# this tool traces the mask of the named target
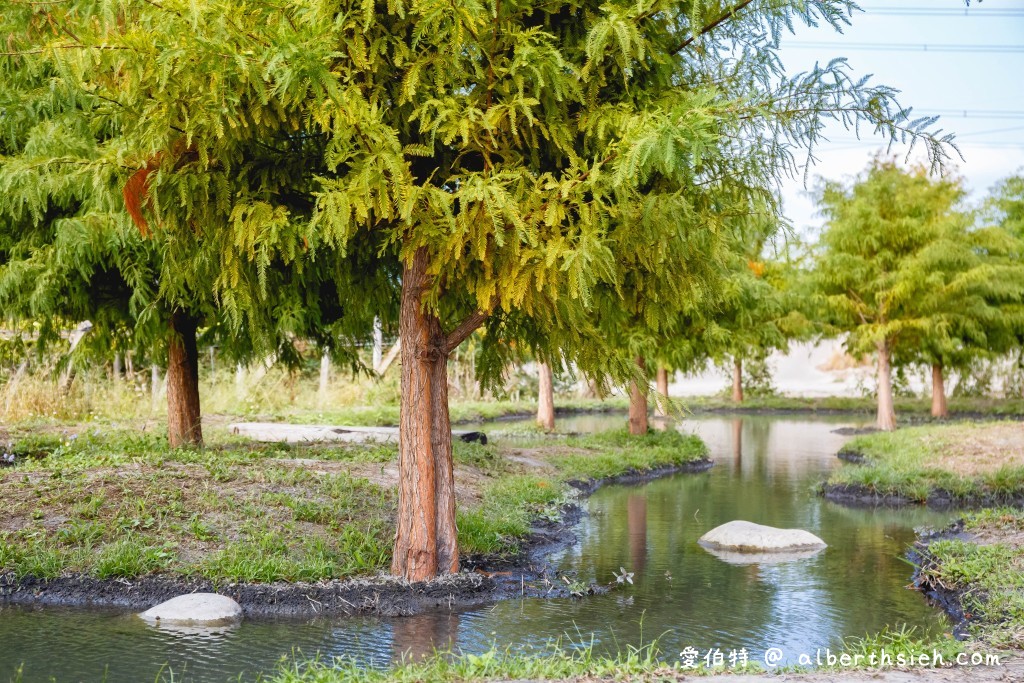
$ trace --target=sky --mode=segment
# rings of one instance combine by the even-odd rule
[[[864,13],[855,13],[850,26],[840,35],[829,27],[812,28],[797,26],[795,34],[783,36],[780,55],[789,73],[802,72],[835,57],[847,57],[855,76],[873,74],[872,81],[900,89],[899,103],[913,107],[915,115],[941,114],[937,127],[956,134],[963,160],[953,153],[957,173],[963,177],[973,200],[980,200],[997,181],[1024,168],[1024,0],[984,0],[965,9],[964,0],[860,0]],[[814,236],[823,222],[807,192],[816,176],[848,181],[866,168],[874,154],[885,147],[885,139],[867,134],[858,141],[854,133],[839,126],[829,128],[830,141],[817,148],[818,163],[812,167],[806,188],[802,175],[783,184],[784,211],[800,235]],[[906,146],[895,146],[892,151],[902,159],[908,152]]]

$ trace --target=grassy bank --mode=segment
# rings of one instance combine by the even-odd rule
[[[863,460],[862,464],[847,464],[836,471],[826,483],[825,492],[845,489],[882,497],[897,497],[916,502],[942,500],[954,504],[991,504],[1024,498],[1024,427],[1015,422],[973,423],[914,427],[887,433],[876,433],[852,439],[842,450],[847,457]]]
[[[996,646],[1024,649],[1024,511],[1003,508],[986,510],[968,514],[964,517],[964,530],[969,537],[931,541],[926,547],[920,573],[920,582],[931,589],[938,591],[959,602],[974,637]]]
[[[568,649],[553,644],[544,651],[533,654],[523,654],[494,648],[481,654],[464,654],[438,653],[418,661],[399,663],[385,669],[369,669],[351,660],[339,659],[331,661],[295,662],[284,666],[265,683],[443,683],[452,681],[609,680],[675,680],[675,674],[682,673],[678,666],[668,665],[656,645],[632,649],[616,655],[598,655],[588,646]],[[754,671],[757,667],[749,667],[743,670]]]
[[[768,411],[824,413],[853,413],[873,416],[878,408],[874,397],[804,397],[773,395],[748,397],[738,405],[726,396],[694,397],[678,398],[677,403],[682,409],[695,412],[708,411]],[[952,416],[1007,418],[1018,418],[1024,415],[1024,400],[965,397],[953,397],[948,399],[948,407]],[[902,397],[895,400],[897,416],[903,419],[909,418],[915,421],[933,421],[930,416],[931,404],[930,398],[912,398]]]
[[[0,522],[0,572],[45,578],[74,573],[106,579],[137,577],[154,573],[228,581],[266,582],[344,578],[371,574],[389,565],[397,491],[397,454],[394,446],[322,446],[254,445],[215,432],[207,450],[169,449],[164,439],[133,432],[52,433],[18,441],[12,449],[20,454],[17,466],[0,469],[0,490],[4,491],[4,517]],[[460,545],[465,553],[505,555],[516,552],[536,516],[555,517],[572,490],[567,480],[612,477],[633,470],[651,470],[701,459],[707,451],[698,439],[667,431],[635,439],[620,433],[480,445],[455,443],[456,487],[459,500]]]
[[[515,652],[494,647],[481,654],[438,652],[420,659],[398,662],[385,669],[367,669],[364,665],[348,659],[303,661],[299,659],[283,664],[276,673],[265,679],[266,683],[397,683],[413,682],[422,683],[561,680],[582,681],[676,681],[688,676],[735,674],[765,673],[769,671],[789,673],[812,672],[808,681],[834,681],[836,672],[845,672],[844,679],[856,670],[883,667],[871,667],[870,661],[880,662],[883,653],[894,660],[938,651],[945,662],[953,662],[958,654],[965,651],[965,645],[951,638],[939,640],[921,640],[909,629],[887,630],[869,637],[848,639],[841,647],[831,651],[837,658],[846,655],[843,665],[825,665],[815,669],[805,666],[789,666],[768,670],[757,655],[749,655],[748,661],[709,667],[699,653],[693,665],[684,664],[678,653],[662,651],[657,643],[624,649],[613,655],[600,655],[588,644],[567,648],[557,643],[533,651]],[[855,680],[871,680],[874,674],[867,674]]]

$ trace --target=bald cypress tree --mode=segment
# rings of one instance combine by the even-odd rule
[[[88,339],[108,344],[114,334],[127,337],[141,355],[167,358],[168,438],[172,446],[202,444],[198,369],[198,334],[233,361],[247,362],[273,355],[288,364],[300,362],[291,340],[310,337],[333,352],[337,360],[358,366],[357,347],[367,320],[380,313],[393,322],[397,275],[374,255],[379,245],[367,241],[347,260],[315,259],[297,237],[268,249],[259,235],[232,233],[227,226],[245,226],[258,219],[262,230],[272,231],[290,208],[308,213],[313,202],[308,183],[323,163],[323,143],[289,155],[266,142],[247,141],[234,147],[236,170],[223,163],[203,166],[199,151],[175,143],[170,152],[156,152],[140,169],[124,160],[129,139],[125,131],[137,123],[130,107],[88,91],[97,84],[58,72],[59,60],[33,59],[33,54],[8,56],[3,63],[8,86],[3,90],[0,129],[0,303],[5,317],[40,322],[42,345],[58,340],[61,328],[89,318],[96,326]],[[277,195],[281,204],[273,208],[258,197]]]
[[[494,2],[425,0],[387,3],[310,0],[274,5],[208,0],[150,2],[71,0],[54,6],[21,5],[3,18],[16,60],[51,69],[113,134],[100,156],[128,168],[125,198],[137,224],[147,221],[160,244],[194,243],[191,257],[178,264],[186,275],[205,262],[217,266],[211,287],[228,320],[259,323],[260,298],[249,296],[248,264],[256,264],[256,291],[265,291],[268,263],[371,258],[400,277],[399,328],[402,340],[400,498],[392,572],[417,581],[459,569],[445,367],[450,353],[479,326],[488,327],[487,344],[499,346],[548,333],[582,369],[606,365],[596,293],[603,289],[624,293],[658,279],[661,245],[691,265],[714,257],[715,229],[687,220],[684,230],[670,220],[703,204],[703,190],[735,172],[753,188],[762,188],[793,168],[792,149],[813,147],[827,120],[866,124],[891,137],[923,141],[939,161],[944,147],[926,133],[930,120],[910,121],[889,90],[854,78],[841,59],[794,77],[785,75],[775,54],[781,32],[795,21],[843,26],[856,5],[832,0],[754,4],[747,2]],[[647,306],[649,321],[678,307],[671,297],[689,294],[688,286],[666,289],[664,313]],[[361,280],[340,282],[348,297],[359,296]],[[611,367],[620,381],[636,376],[625,363]],[[253,166],[252,156],[278,161]]]
[[[1015,325],[1012,310],[1024,295],[1024,275],[1013,238],[1002,231],[975,228],[959,206],[965,192],[957,179],[931,179],[923,168],[902,169],[890,160],[880,158],[850,186],[826,182],[818,197],[828,222],[821,240],[814,278],[835,326],[848,333],[847,346],[855,353],[875,352],[878,363],[878,428],[889,430],[896,428],[890,375],[894,366],[923,362],[931,366],[936,390],[941,391],[944,367],[961,365],[990,348],[997,352]],[[935,412],[942,416],[945,396],[936,395]]]

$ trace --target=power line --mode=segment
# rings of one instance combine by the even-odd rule
[[[963,148],[973,147],[978,148],[1019,149],[1024,149],[1024,140],[1014,140],[1000,141],[986,140],[984,141],[968,141],[957,145]],[[859,139],[853,138],[832,138],[827,142],[842,148],[855,148],[864,146],[881,147],[889,145],[889,141],[885,140]],[[960,143],[959,137],[953,142]]]
[[[783,43],[783,47],[837,50],[880,51],[921,52],[990,53],[1024,53],[1024,45],[944,44],[908,44],[886,43],[854,43],[823,41],[802,41],[798,42]]]
[[[936,8],[897,6],[893,7],[871,6],[861,6],[866,14],[905,16],[944,17],[961,17],[1010,18],[1024,17],[1024,8],[982,8],[978,7],[972,8]]]
[[[940,115],[949,118],[967,118],[990,119],[1024,119],[1024,110],[969,110],[934,108],[922,108],[920,112],[916,110],[912,113],[926,116],[931,115]]]

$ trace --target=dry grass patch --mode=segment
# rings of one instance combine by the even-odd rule
[[[1024,465],[1024,424],[1014,422],[1010,423],[991,423],[983,425],[963,425],[939,434],[923,436],[922,441],[926,448],[935,454],[930,464],[936,468],[952,472],[960,476],[969,477],[992,473],[1007,465]]]

